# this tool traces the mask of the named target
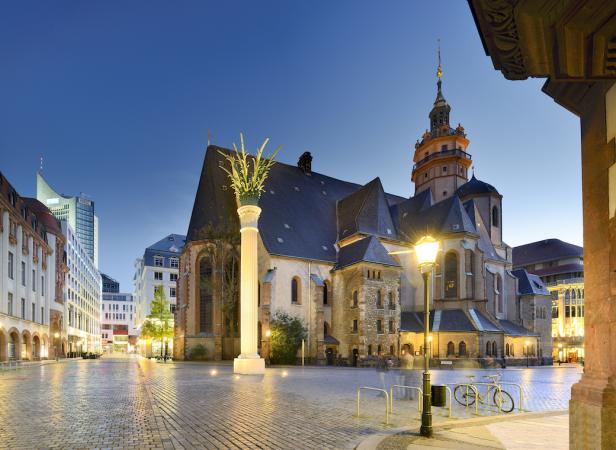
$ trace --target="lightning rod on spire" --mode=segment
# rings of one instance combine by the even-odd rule
[[[440,39],[441,38],[437,39],[438,44],[438,48],[437,52],[438,56],[437,77],[439,79],[439,81],[443,74],[441,64],[441,56],[440,43]]]

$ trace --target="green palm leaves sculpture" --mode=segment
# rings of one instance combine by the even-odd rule
[[[269,137],[265,139],[258,149],[257,154],[253,157],[248,154],[245,149],[244,136],[240,132],[240,150],[234,142],[233,146],[235,154],[229,154],[219,151],[219,152],[227,161],[230,167],[221,167],[227,174],[234,192],[241,206],[242,205],[257,205],[260,196],[264,190],[264,186],[270,170],[275,163],[275,158],[281,147],[277,148],[274,153],[267,157],[263,156],[265,148],[269,141]]]

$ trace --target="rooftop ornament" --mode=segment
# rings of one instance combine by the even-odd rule
[[[240,132],[240,150],[234,142],[233,147],[236,154],[229,154],[219,151],[229,164],[230,168],[220,167],[227,173],[233,190],[240,205],[257,205],[260,197],[264,190],[264,186],[270,170],[275,163],[275,158],[281,147],[277,148],[274,153],[267,157],[263,156],[265,148],[269,141],[269,137],[265,139],[258,149],[257,154],[251,159],[245,149],[244,136]]]

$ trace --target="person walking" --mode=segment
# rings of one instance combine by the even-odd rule
[[[383,389],[387,391],[387,388],[385,383],[386,379],[386,375],[389,370],[389,367],[385,358],[382,354],[378,358],[376,366],[376,370],[379,375],[380,380],[382,388]]]

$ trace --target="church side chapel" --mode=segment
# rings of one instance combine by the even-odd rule
[[[362,186],[312,171],[312,156],[306,151],[295,166],[279,163],[274,164],[259,202],[260,209],[258,254],[259,272],[259,315],[258,334],[260,355],[268,358],[268,331],[271,318],[278,310],[302,319],[307,329],[306,354],[308,361],[328,365],[340,360],[349,365],[369,364],[378,354],[408,360],[421,354],[423,342],[423,282],[414,253],[408,251],[423,235],[430,234],[440,241],[441,249],[434,272],[430,320],[432,359],[456,366],[480,366],[551,363],[551,358],[550,295],[539,279],[521,270],[512,273],[511,248],[502,241],[502,197],[495,187],[468,174],[472,164],[468,140],[463,126],[450,127],[450,106],[444,98],[439,65],[436,100],[429,114],[430,128],[415,145],[411,177],[416,191],[410,199],[386,193],[378,177]],[[232,151],[209,144],[206,153],[180,266],[174,345],[174,358],[189,359],[195,347],[204,348],[208,360],[232,359],[239,354],[239,225],[236,199],[222,168],[225,158],[219,153]]]

